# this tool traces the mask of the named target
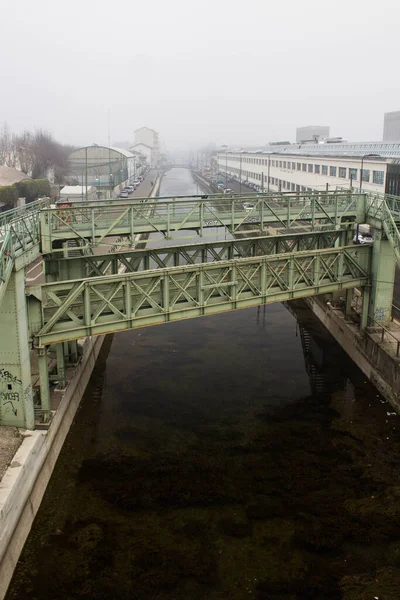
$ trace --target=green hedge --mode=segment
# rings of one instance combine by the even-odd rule
[[[42,196],[50,196],[50,182],[46,179],[38,179],[36,180],[24,180],[10,186],[0,186],[0,203],[4,203],[11,207],[15,206],[19,197],[26,197],[26,204]]]
[[[35,180],[24,180],[16,184],[15,185],[18,193],[18,197],[26,197],[26,204],[42,196],[50,196],[50,182],[46,179],[37,179]]]
[[[7,205],[11,208],[15,205],[18,199],[18,193],[16,188],[13,184],[12,186],[0,186],[0,203],[4,203]]]

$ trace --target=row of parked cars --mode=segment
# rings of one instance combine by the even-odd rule
[[[137,176],[139,177],[135,180],[129,185],[124,187],[124,189],[120,192],[119,197],[120,198],[128,198],[137,188],[143,180],[143,176]]]

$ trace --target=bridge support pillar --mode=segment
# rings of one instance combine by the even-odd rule
[[[346,319],[349,319],[351,314],[353,295],[354,290],[355,289],[351,288],[346,290],[346,298],[345,311],[345,315]]]
[[[57,374],[59,378],[58,381],[58,389],[64,389],[66,384],[65,371],[65,362],[64,349],[64,345],[62,342],[56,345],[56,352],[57,370]]]
[[[369,304],[369,316],[373,318],[375,322],[385,324],[391,321],[396,258],[391,245],[387,239],[382,239],[383,234],[382,230],[375,230],[372,252],[372,257],[371,274],[372,278],[370,299]]]
[[[48,347],[46,346],[43,348],[39,348],[38,351],[39,380],[41,405],[41,410],[44,411],[48,414],[50,411],[50,392],[49,383],[48,362],[48,358],[47,353]]]
[[[370,287],[363,287],[362,290],[362,301],[361,318],[360,327],[361,331],[364,331],[368,324],[369,305],[370,299]]]
[[[34,428],[34,412],[31,373],[30,350],[28,338],[28,331],[27,308],[25,292],[25,270],[21,269],[11,275],[3,300],[0,305],[0,424],[19,427]]]

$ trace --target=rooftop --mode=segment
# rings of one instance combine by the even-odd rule
[[[31,179],[31,177],[23,172],[13,168],[5,166],[0,166],[0,186],[8,186],[23,180],[27,179]]]
[[[376,141],[372,142],[356,142],[301,144],[296,143],[287,145],[270,145],[256,148],[238,149],[234,149],[228,150],[228,152],[254,154],[269,154],[274,153],[291,155],[314,156],[332,156],[348,158],[357,157],[361,157],[367,154],[376,154],[383,158],[400,158],[400,141],[395,141],[391,142],[385,141]]]

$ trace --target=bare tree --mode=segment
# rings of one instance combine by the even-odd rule
[[[1,165],[15,168],[17,162],[17,158],[15,154],[14,135],[11,133],[7,123],[4,123],[2,129],[0,133],[0,163]]]

